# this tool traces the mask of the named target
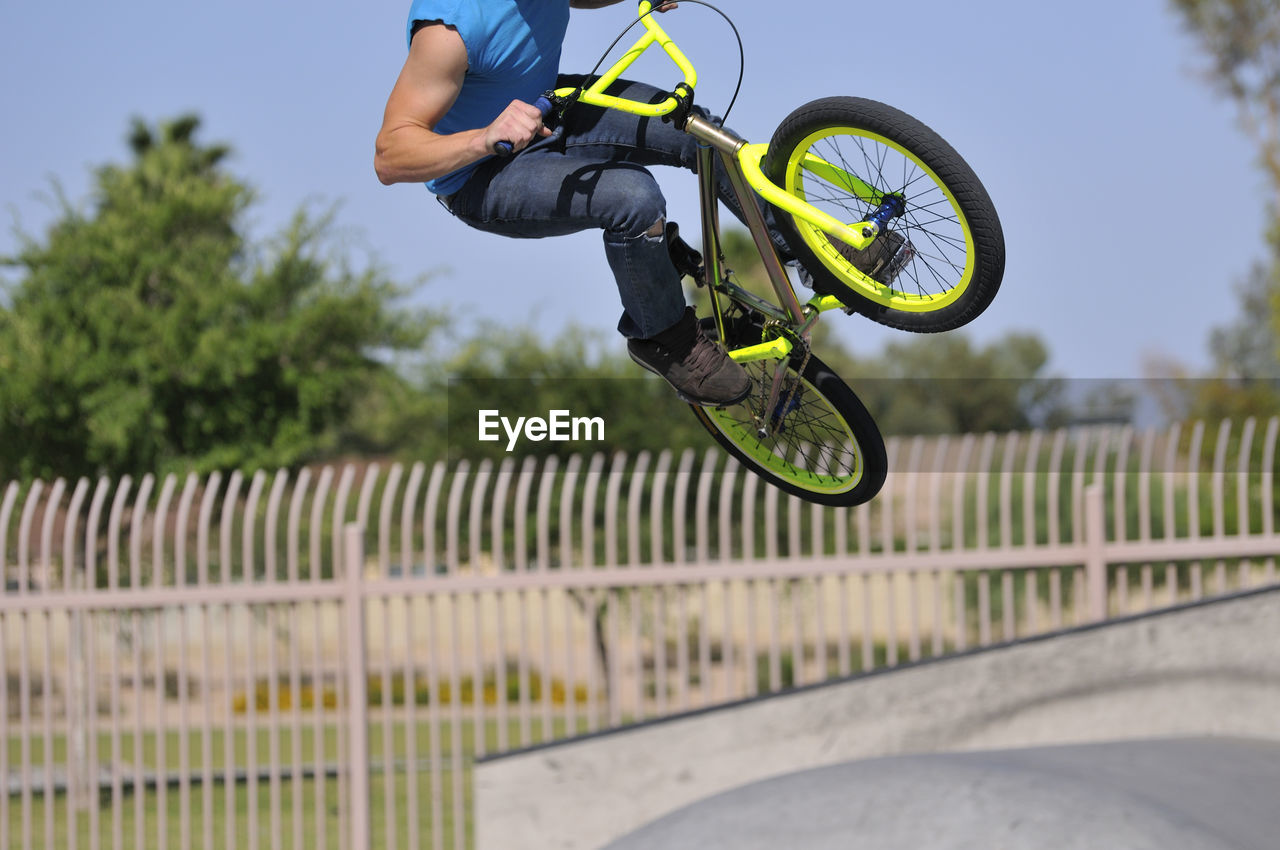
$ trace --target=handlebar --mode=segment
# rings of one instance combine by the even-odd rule
[[[682,108],[686,108],[697,81],[697,70],[670,37],[655,20],[654,3],[649,0],[641,0],[637,20],[642,23],[646,31],[622,56],[610,69],[584,90],[572,88],[557,89],[554,95],[592,105],[616,109],[645,117],[666,117]],[[682,81],[675,87],[677,94],[655,104],[627,99],[605,94],[605,90],[611,85],[642,55],[654,44],[659,45],[681,71]],[[514,145],[509,141],[500,141],[495,144],[495,153],[503,158],[514,154]],[[546,96],[540,96],[534,104],[546,118],[554,106]]]
[[[642,55],[654,44],[659,45],[675,63],[682,76],[681,84],[690,92],[697,86],[697,72],[691,62],[655,20],[654,5],[650,0],[640,0],[638,21],[643,24],[646,31],[621,57],[613,66],[584,90],[569,88],[555,90],[556,95],[577,100],[590,105],[616,109],[644,117],[660,117],[668,115],[680,108],[686,100],[672,96],[657,104],[637,101],[605,94],[605,90],[610,86]]]
[[[543,120],[549,115],[553,107],[552,102],[544,95],[538,97],[533,104],[540,112]],[[511,156],[514,152],[514,146],[512,142],[504,140],[495,143],[495,151],[497,155],[504,157]]]

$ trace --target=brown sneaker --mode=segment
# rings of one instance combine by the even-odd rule
[[[650,339],[630,339],[627,344],[629,356],[639,365],[665,379],[685,402],[705,406],[721,406],[736,403],[749,395],[752,387],[751,380],[744,369],[729,357],[721,347],[703,333],[692,308],[686,308],[685,314],[678,323]]]

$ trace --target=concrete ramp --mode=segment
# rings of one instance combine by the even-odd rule
[[[683,808],[610,844],[605,850],[695,850],[774,850],[778,848],[908,850],[941,847],[958,850],[1270,850],[1280,846],[1280,743],[1254,740],[1195,738],[874,759],[817,768],[746,785]]]
[[[1249,746],[1223,742],[1220,756],[1206,742],[1177,745],[1165,756],[1132,743],[1154,766],[1140,777],[1120,754],[1110,758],[1099,775],[1115,772],[1119,784],[1089,795],[1087,758],[1112,752],[1107,746],[1046,755],[1042,748],[1159,739],[1242,739],[1280,743],[1280,589],[1268,589],[965,653],[493,758],[478,763],[475,772],[477,850],[595,850],[697,802],[754,782],[810,783],[808,770],[828,767],[852,785],[830,788],[799,822],[807,822],[824,810],[829,818],[877,816],[878,806],[853,808],[864,797],[882,800],[902,829],[932,830],[936,840],[915,843],[916,848],[1007,845],[960,845],[937,837],[958,826],[914,821],[917,813],[946,812],[949,819],[996,805],[1006,791],[1024,794],[1016,808],[999,808],[1008,831],[1020,823],[1046,823],[1067,834],[1089,827],[1095,810],[1109,812],[1111,828],[1124,825],[1125,788],[1138,795],[1143,777],[1167,784],[1211,765],[1226,772],[1227,754],[1249,751]],[[1159,790],[1140,813],[1147,824],[1179,822]],[[1227,799],[1249,800],[1258,790],[1243,778],[1223,773]],[[1127,845],[1098,840],[1092,843],[1011,846],[1113,848]],[[984,778],[982,759],[1003,759],[1010,767]],[[975,794],[970,803],[924,802],[937,795]],[[1280,782],[1270,767],[1269,796],[1280,813]],[[1275,824],[1270,849],[1280,848],[1280,824]],[[911,761],[950,753],[959,760]],[[772,847],[829,847],[785,841]],[[1229,845],[1155,843],[1173,848]],[[1207,814],[1197,814],[1191,823],[1213,825]],[[848,845],[875,849],[893,845],[868,842]],[[1071,803],[1047,807],[1039,804],[1063,797]],[[1033,755],[990,753],[1022,749]]]

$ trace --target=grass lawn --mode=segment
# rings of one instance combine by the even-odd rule
[[[72,828],[66,794],[55,792],[52,805],[43,798],[41,774],[27,803],[20,794],[0,799],[0,821],[7,821],[7,830],[0,834],[8,848],[70,848],[69,829],[74,828],[78,847],[88,848],[91,831],[96,830],[102,848],[203,848],[210,836],[214,847],[247,847],[252,814],[259,847],[272,848],[273,833],[278,831],[281,847],[298,850],[338,846],[340,794],[345,793],[337,776],[295,780],[288,774],[293,762],[293,731],[285,726],[274,733],[284,776],[274,784],[266,777],[250,781],[242,775],[230,794],[220,775],[226,763],[226,737],[223,730],[210,730],[212,784],[202,785],[204,732],[196,728],[185,736],[173,730],[165,734],[164,764],[171,777],[178,774],[184,742],[192,779],[187,801],[189,845],[184,845],[182,828],[183,796],[175,783],[162,792],[149,783],[139,796],[127,784],[117,795],[109,785],[101,790],[96,818],[86,808],[77,813]],[[379,848],[409,847],[410,817],[416,825],[420,846],[434,849],[473,846],[471,765],[475,750],[475,723],[441,720],[434,757],[429,722],[420,716],[415,721],[416,762],[412,770],[406,762],[408,724],[397,719],[390,728],[393,765],[389,773],[382,766],[387,728],[380,720],[370,723],[371,784],[370,789],[372,845]],[[531,739],[522,743],[518,721],[507,721],[509,745],[565,737],[565,721],[556,718],[550,736],[544,736],[540,717],[533,720]],[[322,729],[323,762],[332,767],[338,762],[338,727],[330,721]],[[119,758],[126,781],[133,780],[134,732],[120,734]],[[301,729],[302,766],[310,770],[318,761],[315,728]],[[158,735],[142,733],[143,766],[148,778],[156,772]],[[245,730],[236,730],[231,741],[235,766],[243,772],[251,740]],[[253,732],[258,765],[268,766],[272,731],[260,727]],[[49,740],[59,779],[65,776],[67,737],[59,733]],[[10,777],[18,776],[22,765],[22,739],[10,735],[7,754]],[[45,763],[45,740],[37,728],[30,744],[30,764],[38,771]],[[99,767],[103,771],[113,762],[111,734],[97,735]],[[483,724],[487,752],[497,749],[499,725],[492,719]],[[166,823],[161,837],[160,811],[162,795]],[[388,813],[396,838],[388,842]],[[410,777],[417,782],[416,794],[410,799]],[[455,760],[453,747],[456,738],[460,746]],[[300,829],[301,843],[295,842],[295,829]]]

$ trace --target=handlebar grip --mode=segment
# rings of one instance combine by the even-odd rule
[[[540,112],[544,120],[549,115],[553,107],[552,102],[544,95],[540,95],[533,104]],[[509,141],[500,141],[495,144],[495,151],[497,155],[504,157],[511,156],[514,152],[514,145]]]
[[[544,119],[549,115],[553,107],[552,101],[544,95],[540,95],[535,101],[533,105],[539,110]]]

